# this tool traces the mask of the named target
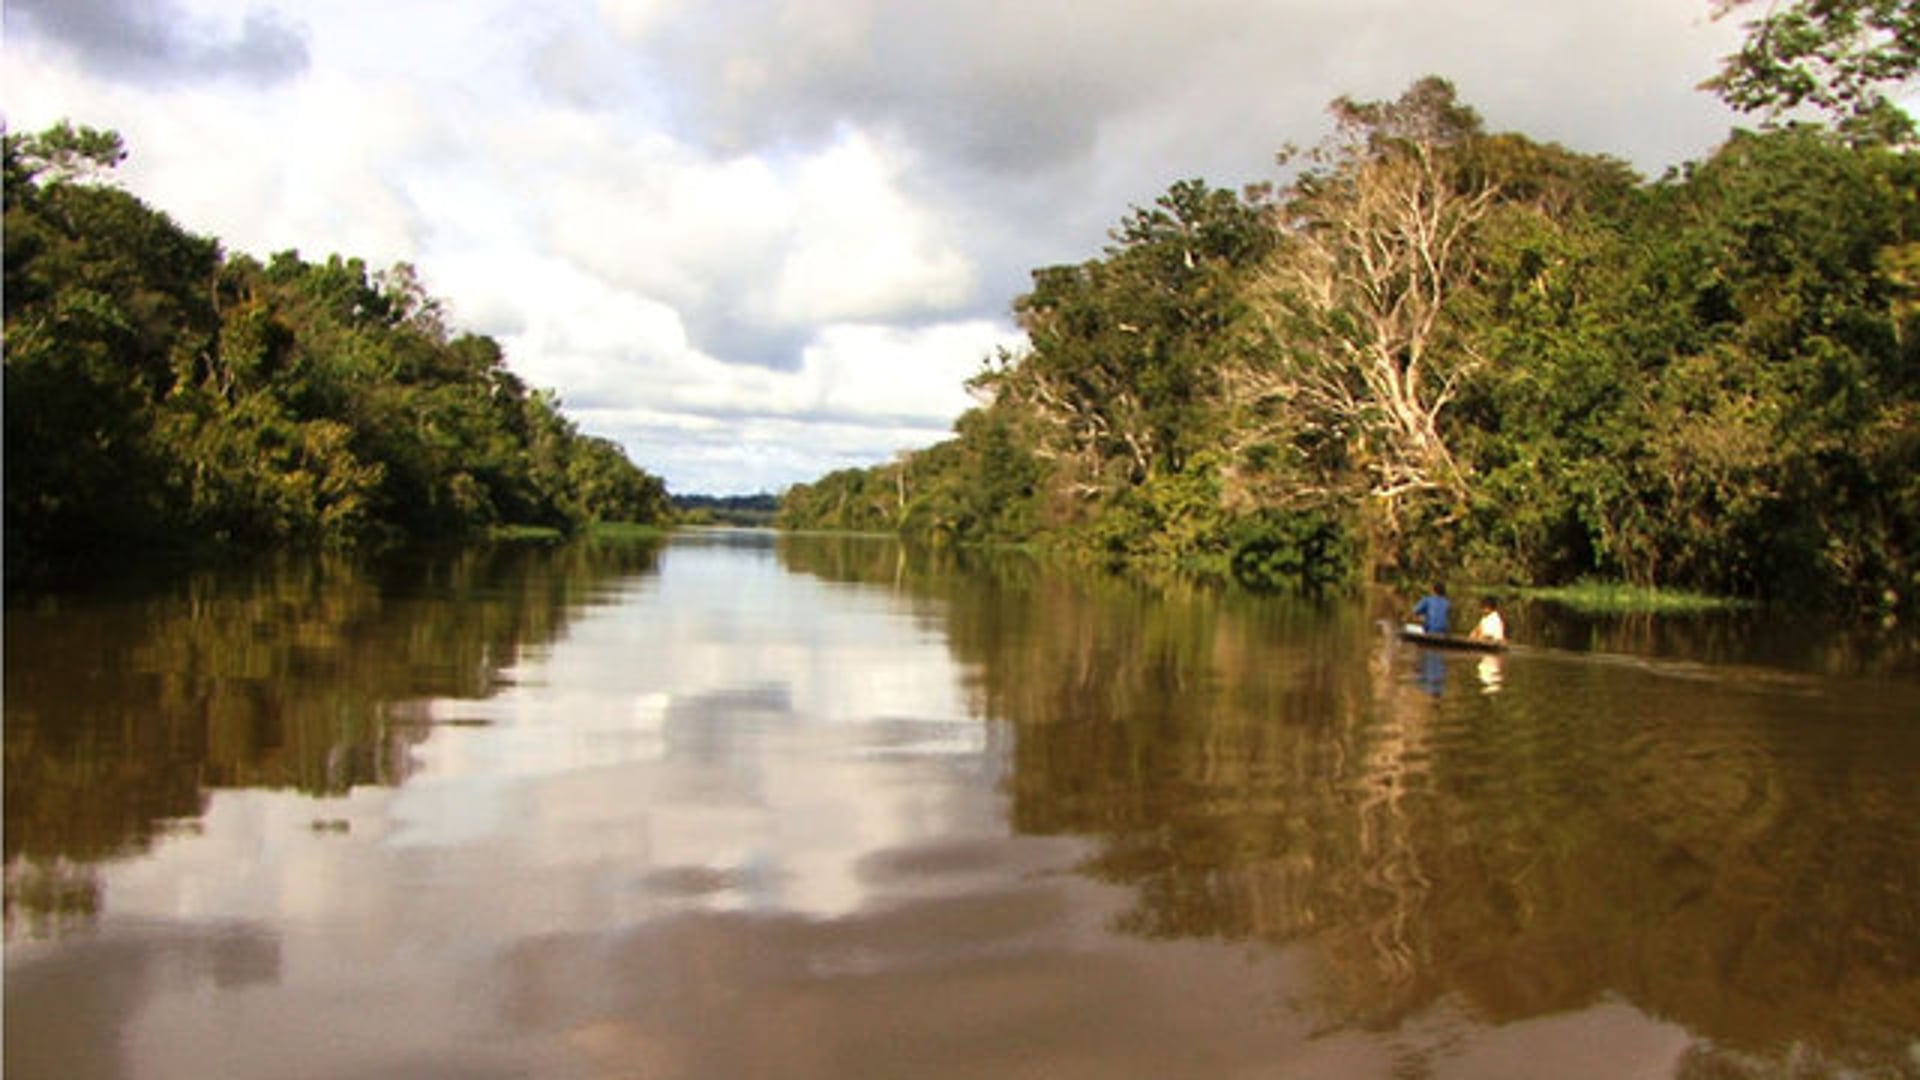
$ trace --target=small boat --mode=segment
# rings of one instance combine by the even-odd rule
[[[1510,644],[1506,641],[1475,638],[1462,635],[1429,633],[1413,626],[1399,626],[1395,628],[1398,637],[1406,641],[1431,647],[1456,649],[1485,652],[1505,652]]]

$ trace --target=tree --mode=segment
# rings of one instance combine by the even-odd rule
[[[1454,313],[1481,362],[1444,418],[1450,446],[1471,468],[1470,514],[1460,528],[1424,538],[1442,560],[1456,560],[1481,580],[1569,580],[1589,573],[1621,574],[1630,557],[1613,542],[1635,522],[1628,477],[1630,434],[1644,427],[1644,407],[1638,396],[1650,359],[1686,342],[1691,309],[1675,292],[1641,288],[1636,259],[1661,233],[1641,236],[1635,225],[1644,199],[1641,179],[1622,163],[1510,134],[1494,134],[1467,147],[1461,167],[1498,189],[1497,199],[1475,232],[1475,285],[1457,298]]]
[[[586,436],[581,439],[568,469],[575,501],[586,522],[656,522],[664,520],[671,511],[664,483],[632,464],[616,443],[601,437]]]
[[[175,380],[176,361],[202,354],[217,331],[217,317],[206,295],[220,256],[216,243],[190,234],[103,180],[123,155],[118,136],[64,123],[38,135],[5,135],[5,529],[9,570],[45,551],[98,552],[163,534],[174,522],[164,486],[167,463],[153,439],[154,420]]]
[[[1748,36],[1740,49],[1724,59],[1720,73],[1704,84],[1740,111],[1765,111],[1772,119],[1805,104],[1832,116],[1841,131],[1856,141],[1891,143],[1911,142],[1915,134],[1914,121],[1889,98],[1887,90],[1909,83],[1920,66],[1920,4],[1912,0],[1792,0],[1786,4],[1769,3],[1765,13],[1744,23]],[[1750,8],[1755,0],[1716,0],[1716,19]]]
[[[1911,590],[1916,522],[1898,508],[1916,491],[1913,442],[1898,436],[1919,401],[1915,341],[1903,331],[1899,310],[1907,289],[1888,273],[1887,255],[1913,245],[1920,227],[1920,170],[1907,154],[1851,145],[1829,132],[1802,128],[1736,137],[1664,196],[1645,233],[1673,250],[1665,275],[1648,289],[1690,298],[1696,322],[1649,391],[1643,434],[1657,545],[1669,574],[1710,590],[1815,599],[1873,600],[1884,589]]]
[[[118,132],[76,125],[63,120],[38,134],[8,135],[7,186],[85,181],[102,182],[108,179],[110,171],[126,158],[126,150]]]
[[[566,527],[615,517],[657,521],[667,513],[663,488],[610,443],[583,436],[548,394],[529,393],[491,339],[449,333],[444,309],[406,263],[372,275],[361,260],[336,256],[315,264],[287,251],[262,264],[188,232],[106,179],[125,153],[118,135],[64,123],[38,135],[5,137],[5,536],[9,574],[127,549],[353,544],[372,539],[459,536],[500,521]]]
[[[899,528],[900,519],[897,509],[897,485],[891,471],[901,466],[889,464],[866,469],[850,468],[830,472],[811,484],[795,484],[781,496],[778,525],[790,529],[821,529],[859,532],[884,531]]]
[[[1335,129],[1288,188],[1233,195],[1189,183],[1124,219],[1100,258],[1041,270],[1016,309],[1030,348],[996,355],[972,384],[983,403],[956,423],[954,438],[885,466],[833,474],[784,498],[782,520],[814,527],[890,528],[965,541],[1029,540],[1107,561],[1228,573],[1258,587],[1315,588],[1393,569],[1554,584],[1589,576],[1882,611],[1913,608],[1920,589],[1920,156],[1808,124],[1737,134],[1714,154],[1650,185],[1619,160],[1483,130],[1444,79],[1423,79],[1392,102],[1335,101]]]
[[[1456,509],[1464,505],[1467,479],[1443,435],[1441,418],[1479,358],[1459,331],[1450,306],[1474,277],[1473,229],[1488,212],[1497,190],[1462,174],[1453,151],[1480,134],[1478,116],[1457,101],[1450,83],[1427,77],[1392,103],[1358,103],[1344,97],[1333,103],[1336,131],[1277,207],[1282,237],[1255,287],[1264,347],[1239,358],[1226,380],[1230,403],[1240,416],[1238,450],[1276,437],[1313,462],[1295,493],[1336,502],[1355,473],[1392,528],[1408,498],[1430,494]]]
[[[1052,475],[1083,501],[1112,497],[1157,475],[1180,473],[1194,453],[1207,448],[1218,434],[1210,418],[1221,358],[1230,346],[1241,282],[1271,247],[1272,231],[1258,207],[1230,192],[1192,179],[1177,183],[1150,208],[1135,208],[1112,233],[1113,242],[1099,260],[1035,271],[1035,288],[1016,302],[1016,315],[1032,346],[1026,354],[1003,354],[972,385],[995,402],[1036,418],[1034,452],[1050,464]]]

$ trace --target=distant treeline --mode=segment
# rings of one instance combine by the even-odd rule
[[[690,524],[715,524],[763,527],[773,525],[779,506],[779,498],[771,492],[751,495],[727,496],[697,495],[672,495],[671,501],[678,520]]]
[[[8,573],[168,549],[327,545],[470,535],[496,523],[571,528],[601,520],[658,522],[670,512],[664,487],[606,439],[584,436],[562,413],[552,392],[531,390],[509,371],[494,339],[454,332],[407,264],[371,275],[357,258],[308,262],[287,251],[263,263],[187,231],[106,179],[124,154],[118,134],[64,124],[39,134],[5,136],[5,552]]]
[[[785,494],[779,522],[788,527],[888,530],[950,542],[1025,542],[1118,563],[1184,567],[1278,588],[1437,574],[1546,584],[1593,578],[1882,610],[1913,606],[1920,581],[1920,160],[1860,125],[1787,125],[1733,136],[1713,154],[1650,183],[1620,161],[1485,128],[1444,79],[1425,78],[1392,102],[1335,101],[1335,131],[1313,151],[1291,157],[1291,181],[1233,192],[1190,180],[1124,217],[1099,258],[1040,270],[1014,308],[1028,344],[992,358],[971,385],[984,403],[959,418],[952,438],[894,463],[830,474]]]

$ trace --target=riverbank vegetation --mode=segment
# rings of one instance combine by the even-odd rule
[[[5,554],[8,575],[186,549],[256,550],[287,545],[346,546],[397,540],[480,536],[496,525],[537,526],[567,532],[597,521],[664,522],[670,512],[663,482],[631,463],[613,442],[580,433],[552,393],[530,388],[509,371],[497,341],[454,330],[408,265],[373,273],[359,260],[333,256],[315,263],[285,251],[262,262],[187,231],[110,182],[110,170],[125,156],[119,135],[65,124],[41,133],[5,137]]]
[[[1121,219],[1103,253],[1078,265],[1041,268],[1014,308],[1027,345],[991,358],[970,385],[980,402],[942,443],[875,468],[838,471],[787,492],[779,519],[785,527],[890,530],[943,542],[1024,542],[1103,562],[1181,567],[1270,588],[1316,587],[1376,577],[1557,585],[1591,580],[1883,611],[1914,607],[1920,585],[1920,160],[1902,148],[1909,132],[1872,107],[1832,127],[1797,122],[1735,133],[1711,155],[1650,181],[1619,160],[1489,129],[1445,80],[1427,77],[1393,101],[1334,101],[1332,134],[1308,152],[1281,155],[1290,178],[1236,192],[1189,180]]]
[[[1528,599],[1551,601],[1572,610],[1590,614],[1680,614],[1728,610],[1746,606],[1745,602],[1721,596],[1611,582],[1578,582],[1571,585],[1521,588],[1516,594]]]
[[[770,492],[750,495],[719,496],[698,494],[686,495],[675,494],[671,501],[677,520],[688,525],[717,525],[756,528],[772,526],[779,507],[778,497]]]

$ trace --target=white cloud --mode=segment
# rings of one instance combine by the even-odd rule
[[[421,268],[434,293],[452,297],[450,316],[454,324],[490,334],[500,341],[510,367],[531,387],[557,389],[568,412],[574,415],[609,409],[669,410],[687,407],[689,395],[720,392],[705,388],[735,377],[735,370],[693,350],[679,314],[673,306],[610,283],[555,255],[530,257],[507,249],[484,254],[470,253]],[[654,463],[635,458],[652,470]]]
[[[797,175],[790,243],[773,288],[770,313],[778,322],[802,324],[855,319],[886,319],[897,315],[958,308],[971,298],[976,277],[967,257],[941,237],[933,214],[909,200],[896,186],[898,171],[888,164],[870,139],[855,133],[803,164]]]
[[[586,430],[622,441],[636,461],[666,476],[676,489],[734,493],[776,489],[845,465],[887,459],[899,450],[928,445],[947,436],[952,419],[973,403],[963,385],[996,349],[1016,347],[1020,339],[1011,328],[995,320],[966,320],[909,328],[852,322],[818,327],[790,370],[724,363],[694,346],[673,307],[619,287],[556,257],[530,262],[494,263],[472,258],[423,269],[436,290],[459,298],[451,314],[461,325],[485,325],[519,315],[518,325],[494,327],[514,368],[533,386],[560,387],[566,408]]]
[[[577,0],[534,6],[507,0],[435,3],[300,5],[299,21],[246,22],[273,6],[254,0],[169,0],[214,45],[279,48],[280,66],[201,70],[177,64],[137,82],[100,59],[115,26],[137,10],[121,0],[86,0],[87,22],[58,31],[9,20],[5,85],[11,128],[30,131],[62,117],[120,130],[129,142],[128,189],[236,251],[414,261],[463,327],[497,335],[527,382],[558,389],[589,431],[602,422],[677,491],[738,490],[748,477],[776,486],[942,434],[968,401],[959,384],[1010,331],[1005,314],[1035,266],[1096,256],[1112,223],[1188,176],[1229,187],[1273,177],[1272,151],[1325,133],[1324,103],[1338,94],[1389,97],[1428,72],[1450,77],[1493,126],[1627,158],[1649,172],[1707,152],[1733,118],[1696,86],[1739,38],[1735,22],[1711,23],[1705,1],[1621,0],[1608,6],[1476,0],[1447,5],[1388,0],[1332,5],[1295,0],[1112,0],[1094,7],[1068,0]],[[171,30],[154,47],[187,56],[194,42]]]
[[[530,160],[517,166],[528,189],[540,191],[539,211],[550,249],[615,284],[682,305],[699,306],[763,277],[772,265],[790,216],[788,193],[768,162],[755,158],[708,159],[659,136],[628,144],[611,123],[588,117],[564,117],[557,124],[528,118],[547,130],[530,134],[521,150]]]
[[[540,211],[552,249],[614,285],[675,305],[685,312],[698,340],[714,325],[754,328],[770,333],[849,320],[898,321],[961,308],[973,299],[977,279],[969,259],[941,233],[934,211],[915,202],[899,185],[901,171],[873,140],[855,131],[815,152],[787,158],[709,155],[661,137],[626,142],[609,119],[575,116],[526,135],[533,152],[527,184],[543,192]],[[723,355],[724,360],[790,367],[795,356]],[[724,354],[727,341],[696,340],[697,345]]]
[[[651,378],[577,411],[589,426],[621,441],[639,461],[658,462],[667,475],[706,475],[713,478],[701,489],[726,495],[778,489],[837,468],[886,460],[903,450],[925,447],[948,436],[951,419],[973,403],[963,386],[995,348],[1015,346],[1019,338],[1007,327],[984,321],[947,324],[918,330],[856,325],[829,326],[805,352],[802,366],[791,372],[725,365],[695,353],[683,353],[651,368]]]
[[[260,254],[297,246],[310,258],[335,253],[358,256],[379,267],[418,255],[429,209],[414,205],[397,178],[410,160],[434,154],[436,123],[414,87],[345,79],[325,71],[282,87],[235,96],[216,87],[183,86],[157,91],[88,80],[73,69],[8,48],[8,91],[15,104],[8,121],[22,130],[38,130],[60,119],[121,131],[130,153],[120,172],[127,187],[192,230],[217,237],[231,250]],[[299,138],[281,139],[280,132],[300,132]]]
[[[885,416],[911,417],[926,424],[950,418],[974,403],[963,387],[996,348],[1014,348],[1021,339],[1009,328],[994,322],[977,321],[939,325],[918,330],[852,325],[830,327],[822,334],[818,345],[808,350],[801,376],[817,384],[817,400],[822,407]]]
[[[601,18],[622,37],[637,42],[645,40],[686,6],[683,0],[599,0],[598,7]]]

